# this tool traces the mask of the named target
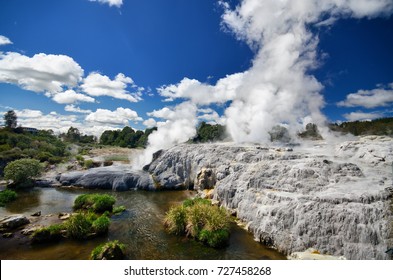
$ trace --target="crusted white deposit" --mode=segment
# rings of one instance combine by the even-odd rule
[[[355,141],[348,141],[333,145],[322,141],[309,143],[308,147],[302,146],[272,148],[257,145],[217,144],[179,145],[155,155],[155,159],[146,169],[151,173],[156,186],[167,188],[194,187],[199,190],[205,187],[201,182],[208,182],[209,188],[214,183],[214,197],[224,206],[236,213],[258,240],[288,254],[314,248],[323,254],[342,256],[348,259],[390,259],[386,251],[393,246],[392,182],[393,142],[392,138],[379,136],[368,136]]]

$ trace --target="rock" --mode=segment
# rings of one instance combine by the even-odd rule
[[[150,164],[148,170],[158,185],[169,189],[181,186],[188,188],[198,181],[198,174],[202,174],[201,170],[207,167],[214,171],[216,179],[213,198],[218,203],[231,211],[236,211],[238,218],[244,222],[255,238],[287,255],[297,252],[302,252],[312,247],[327,255],[342,256],[348,259],[388,259],[389,255],[384,252],[393,245],[393,214],[391,210],[392,194],[388,189],[393,185],[392,180],[393,142],[392,138],[379,136],[340,143],[335,147],[319,141],[317,146],[294,146],[292,151],[249,144],[182,144],[162,152],[160,156]],[[382,156],[386,161],[381,161]]]
[[[125,258],[125,256],[122,247],[119,242],[114,241],[116,242],[109,242],[103,245],[100,249],[95,255],[94,253],[93,259],[98,260],[121,260]]]
[[[4,238],[12,238],[14,234],[11,232],[6,232],[8,233],[3,233],[2,236]]]
[[[30,235],[34,233],[35,231],[40,229],[44,227],[40,225],[36,225],[38,226],[31,226],[26,228],[21,231],[21,234],[26,235]]]
[[[310,248],[303,252],[295,252],[288,256],[288,259],[293,260],[346,260],[346,258],[342,256],[335,256],[322,254],[317,250],[313,248]]]
[[[200,192],[199,193],[200,197],[204,199],[212,199],[214,194],[214,189],[206,189]]]
[[[134,189],[154,190],[155,188],[154,182],[148,173],[143,171],[131,170],[130,166],[110,166],[106,167],[102,167],[90,169],[86,171],[78,171],[60,174],[57,178],[62,185],[72,185],[85,188],[94,189],[111,189],[115,191],[124,191]]]
[[[41,211],[37,211],[39,212],[36,212],[32,214],[31,215],[31,216],[36,217],[42,216],[41,215]]]
[[[59,213],[58,216],[59,219],[62,220],[66,220],[70,218],[72,214],[70,213]]]
[[[3,232],[7,230],[12,230],[30,223],[30,222],[25,216],[21,215],[13,215],[4,218],[0,220],[0,232]]]
[[[194,189],[196,190],[200,190],[211,189],[215,187],[216,181],[215,171],[211,168],[207,168],[203,167],[198,173],[196,179],[194,183]]]

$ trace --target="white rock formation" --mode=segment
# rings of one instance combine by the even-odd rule
[[[324,254],[343,256],[348,259],[388,259],[387,249],[393,247],[393,193],[392,182],[393,138],[370,136],[339,144],[334,147],[322,142],[316,142],[308,147],[280,148],[270,148],[253,145],[210,144],[188,145],[180,145],[163,152],[146,168],[152,175],[155,185],[167,188],[193,187],[199,173],[204,167],[213,170],[216,181],[214,196],[224,206],[236,213],[258,240],[274,247],[285,254],[302,251],[312,247]]]

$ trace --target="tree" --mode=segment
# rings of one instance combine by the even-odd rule
[[[67,140],[71,142],[79,142],[81,135],[78,129],[71,126],[67,132],[66,137]]]
[[[197,135],[193,140],[193,142],[207,142],[220,141],[224,139],[225,137],[225,127],[221,125],[217,124],[215,125],[207,124],[206,122],[202,122],[198,128],[197,129]]]
[[[20,186],[28,186],[32,184],[32,178],[41,175],[41,166],[38,160],[32,159],[20,159],[11,162],[7,164],[7,165],[4,169],[4,178],[7,180],[12,180],[15,185]]]
[[[17,127],[17,117],[16,113],[12,110],[9,110],[4,116],[5,125],[7,128],[14,129]]]

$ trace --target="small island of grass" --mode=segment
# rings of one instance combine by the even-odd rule
[[[205,199],[195,198],[197,199],[188,199],[181,205],[172,207],[166,214],[164,225],[168,232],[177,235],[185,235],[196,239],[211,247],[218,248],[224,247],[228,244],[230,233],[230,219],[229,215],[225,209],[220,207],[211,205],[210,201]]]

